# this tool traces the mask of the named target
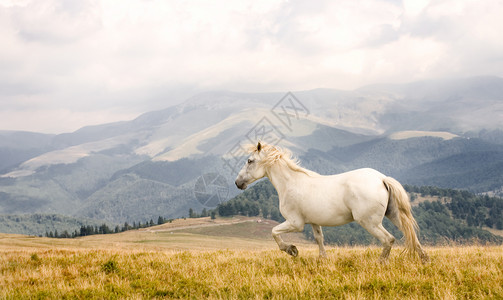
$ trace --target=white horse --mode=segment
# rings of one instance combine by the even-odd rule
[[[274,227],[272,231],[272,235],[281,250],[295,257],[299,254],[297,249],[294,245],[286,244],[279,235],[283,233],[303,231],[305,224],[311,224],[316,242],[319,246],[319,257],[326,257],[321,226],[339,226],[353,221],[357,222],[381,242],[384,248],[380,257],[381,262],[386,262],[395,239],[382,225],[384,215],[388,218],[404,233],[406,248],[410,253],[417,253],[424,263],[428,262],[429,258],[420,245],[416,234],[417,224],[411,213],[411,207],[406,192],[400,183],[396,180],[370,168],[360,169],[336,175],[324,176],[299,166],[296,160],[292,159],[291,152],[278,147],[260,143],[249,147],[250,155],[247,162],[240,171],[235,182],[236,186],[243,190],[254,181],[267,176],[277,191],[279,198],[279,205],[280,211],[286,221]]]

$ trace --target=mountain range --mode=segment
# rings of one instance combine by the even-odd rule
[[[470,190],[477,193],[501,194],[503,185],[503,79],[496,77],[475,77],[462,79],[424,81],[398,85],[373,85],[350,91],[322,89],[284,93],[242,93],[218,91],[199,94],[178,105],[162,110],[145,113],[134,120],[86,127],[71,133],[52,135],[28,132],[0,131],[0,214],[53,213],[117,223],[134,220],[147,220],[161,216],[172,218],[187,215],[189,207],[197,211],[213,207],[238,193],[232,183],[243,162],[243,145],[260,140],[290,148],[302,161],[303,166],[324,174],[338,173],[361,167],[373,167],[408,184],[437,186]]]

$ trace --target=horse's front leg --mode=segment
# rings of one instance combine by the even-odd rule
[[[293,223],[288,220],[276,226],[272,230],[272,235],[281,250],[295,257],[298,255],[298,251],[295,245],[290,244],[286,244],[281,237],[280,234],[284,233],[293,232],[299,232],[303,230],[304,224],[300,222]]]

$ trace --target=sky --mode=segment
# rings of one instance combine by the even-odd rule
[[[142,113],[172,106],[199,92],[214,90],[227,90],[241,92],[282,92],[326,88],[349,90],[374,83],[404,83],[418,80],[486,75],[503,76],[503,39],[500,32],[503,27],[503,0],[447,0],[443,1],[407,0],[324,0],[318,1],[234,0],[230,1],[100,0],[0,0],[0,130],[21,130],[48,133],[72,132],[83,126],[133,119]]]

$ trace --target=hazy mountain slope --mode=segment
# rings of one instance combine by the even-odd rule
[[[56,181],[50,178],[46,178],[42,179],[30,177],[26,177],[21,180],[15,180],[8,182],[2,182],[0,194],[0,214],[40,213],[39,212],[49,213],[70,214],[79,205],[79,201],[74,195],[70,193]]]
[[[83,216],[96,219],[101,219],[118,223],[133,220],[148,220],[155,217],[161,216],[172,217],[186,215],[190,206],[201,211],[202,205],[193,198],[193,190],[192,186],[187,186],[176,188],[170,185],[158,181],[148,180],[129,174],[121,176],[110,182],[104,187],[89,197],[84,204],[81,209],[75,212],[75,216]]]
[[[410,130],[444,130],[456,133],[462,133],[468,131],[478,131],[484,129],[501,129],[501,121],[503,117],[503,79],[498,77],[474,77],[470,78],[422,81],[399,85],[375,85],[362,88],[357,90],[371,94],[382,93],[391,93],[396,100],[392,102],[386,111],[380,118],[380,123],[384,125],[387,131]]]
[[[503,185],[503,149],[495,150],[465,152],[453,155],[426,163],[407,170],[401,173],[400,176],[405,181],[411,184],[420,185],[432,185],[442,187],[469,189],[475,192],[480,192],[493,191],[501,189]]]
[[[314,149],[324,151],[328,151],[335,147],[344,147],[375,139],[377,136],[358,134],[320,124],[319,123],[311,134],[297,137],[288,137],[295,145],[303,145],[303,150]]]
[[[54,135],[34,133],[30,132],[0,131],[0,173],[6,172],[10,168],[14,167],[18,164],[22,162],[51,150],[52,150],[51,142],[54,136]]]
[[[189,159],[185,158],[174,162],[167,162],[161,161],[157,162],[149,161],[145,161],[130,168],[119,171],[111,178],[113,180],[125,174],[135,174],[141,178],[161,182],[174,186],[178,186],[188,182],[201,175],[203,170],[207,168],[207,164],[204,160],[215,160],[219,158],[209,156],[203,160],[204,159]]]
[[[160,161],[144,161],[131,167],[119,171],[112,175],[105,186],[104,186],[88,197],[78,211],[74,215],[106,220],[110,222],[121,223],[129,220],[148,220],[159,216],[174,218],[187,215],[190,207],[199,212],[206,207],[197,200],[195,194],[196,182],[201,176],[215,172],[224,177],[229,184],[234,178],[229,177],[225,178],[226,174],[222,169],[222,162],[220,157],[214,156],[207,156],[199,159],[182,159],[174,162]],[[225,200],[235,195],[238,191],[229,186],[220,191],[221,195]]]
[[[469,189],[475,192],[479,192],[499,190],[503,185],[503,168],[499,168],[503,161],[503,146],[476,139],[457,138],[449,140],[431,137],[420,137],[401,140],[393,140],[386,138],[379,138],[369,141],[345,147],[338,147],[326,152],[316,151],[311,150],[302,156],[303,165],[312,169],[317,170],[323,174],[330,174],[343,172],[353,169],[365,167],[372,167],[388,175],[393,176],[405,183],[419,185],[438,185],[442,187],[460,188]]]

